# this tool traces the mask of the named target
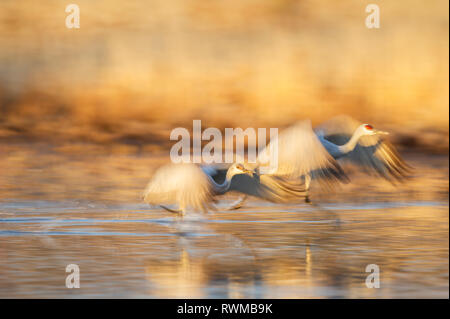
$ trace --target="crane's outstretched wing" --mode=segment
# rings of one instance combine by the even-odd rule
[[[145,189],[143,195],[144,201],[152,205],[172,204],[176,204],[183,208],[190,207],[197,211],[208,211],[209,205],[213,199],[213,195],[210,182],[208,178],[200,167],[194,164],[170,164],[161,167],[155,173]]]
[[[272,175],[264,175],[254,174],[253,177],[246,175],[238,175],[233,178],[230,187],[230,191],[235,191],[267,200],[271,202],[279,203],[283,203],[299,201],[307,196],[305,185],[301,179],[295,179],[289,180],[280,176]]]
[[[366,136],[361,137],[358,144],[355,149],[342,157],[342,159],[346,159],[362,167],[368,173],[375,172],[380,176],[388,180],[402,180],[410,174],[412,168],[406,164],[392,144],[376,135]],[[327,140],[338,145],[342,145],[349,141],[357,127],[363,124],[348,116],[342,115],[331,119],[323,123],[315,129],[316,133],[323,136]]]
[[[302,180],[298,179],[292,180],[288,180],[282,176],[270,175],[260,175],[256,173],[252,176],[244,174],[236,175],[232,178],[229,190],[256,197],[273,202],[280,203],[298,201],[306,196],[305,186]],[[225,179],[227,169],[220,167],[209,166],[207,167],[201,167],[218,183],[222,183]],[[243,164],[250,168],[252,164]]]
[[[327,151],[323,146],[312,129],[311,122],[306,120],[289,127],[280,133],[278,137],[271,141],[258,155],[259,169],[265,168],[264,174],[278,176],[291,180],[303,176],[308,175],[313,179],[318,179],[325,182],[329,185],[338,182],[347,182],[348,180],[345,174],[337,162]],[[277,164],[272,167],[268,168],[270,162]]]

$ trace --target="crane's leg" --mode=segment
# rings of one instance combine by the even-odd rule
[[[247,195],[242,195],[237,201],[233,202],[230,206],[225,209],[227,210],[236,210],[242,207],[245,202],[247,198]]]
[[[205,203],[203,203],[201,209],[203,213],[204,214],[208,214],[208,205]]]
[[[174,213],[181,213],[181,211],[179,210],[172,209],[167,207],[163,205],[161,205],[159,206],[169,212]]]
[[[163,205],[161,205],[159,206],[169,212],[181,215],[182,216],[186,215],[185,214],[185,211],[181,206],[179,210],[169,208]]]
[[[183,203],[179,205],[181,206],[179,208],[180,212],[180,215],[183,217],[186,213],[186,207],[184,203]]]
[[[304,176],[305,186],[305,202],[307,203],[311,203],[311,201],[309,197],[309,191],[311,179],[311,176],[308,174]]]

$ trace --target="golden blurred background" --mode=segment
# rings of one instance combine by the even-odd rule
[[[309,118],[316,124],[335,115],[344,113],[395,132],[399,144],[433,151],[448,152],[449,79],[449,38],[448,1],[324,0],[173,0],[129,1],[107,0],[75,0],[80,8],[80,29],[68,29],[65,25],[67,0],[1,0],[0,8],[0,141],[74,141],[103,144],[115,143],[148,145],[170,143],[168,132],[176,126],[191,128],[193,119],[202,119],[204,127],[283,127],[299,119]],[[370,3],[379,4],[381,25],[380,29],[367,29],[365,7]]]
[[[449,94],[449,2],[445,0],[149,0],[0,0],[0,298],[121,298],[125,297],[220,298],[448,298]],[[142,204],[142,192],[156,168],[169,161],[170,131],[179,126],[192,129],[192,120],[200,119],[205,127],[283,127],[308,117],[315,124],[343,113],[392,133],[389,137],[414,169],[414,177],[399,185],[367,176],[362,170],[346,167],[352,182],[333,192],[313,188],[312,201],[321,205],[274,205],[250,198],[248,206],[238,211],[212,211],[200,218],[187,216],[182,222],[160,209]],[[381,289],[365,289],[366,265],[375,263],[382,268]],[[81,266],[81,289],[65,288],[65,266],[74,263]],[[80,29],[66,29],[66,6],[73,2],[80,7]],[[380,6],[380,29],[366,28],[366,5],[373,3]]]

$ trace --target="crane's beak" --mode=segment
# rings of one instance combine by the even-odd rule
[[[375,130],[375,134],[384,135],[389,135],[389,132],[382,131],[378,130]]]

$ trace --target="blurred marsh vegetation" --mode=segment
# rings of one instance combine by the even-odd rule
[[[192,128],[192,119],[201,119],[204,127],[283,127],[298,119],[311,118],[314,125],[336,114],[346,113],[362,120],[395,132],[394,139],[401,145],[439,152],[448,152],[448,87],[449,83],[448,1],[372,1],[380,6],[381,29],[369,29],[365,27],[367,1],[295,0],[153,0],[149,1],[77,0],[81,13],[81,29],[67,29],[65,25],[65,7],[68,3],[58,0],[2,0],[0,7],[0,141],[42,141],[72,145],[78,142],[99,145],[125,145],[121,150],[128,151],[134,145],[151,150],[168,146],[170,130],[177,126]]]

